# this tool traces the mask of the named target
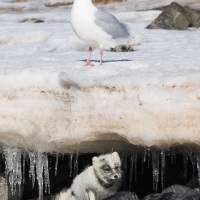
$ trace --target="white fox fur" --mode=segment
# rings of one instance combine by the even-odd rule
[[[93,160],[93,164],[87,168],[80,174],[74,179],[70,189],[61,191],[61,193],[60,194],[56,196],[56,200],[101,200],[107,197],[116,193],[120,185],[122,176],[121,167],[121,163],[120,158],[117,152],[114,152],[110,154],[101,155],[98,157],[93,157],[92,162]]]

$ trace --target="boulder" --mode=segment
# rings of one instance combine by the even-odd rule
[[[177,185],[173,185],[173,186],[166,188],[162,193],[158,194],[159,193],[149,195],[143,198],[143,200],[199,200],[200,198],[200,192],[186,187],[185,186]]]
[[[196,191],[198,187],[199,189],[199,186],[198,175],[194,176],[191,180],[189,180],[185,186],[192,189],[196,189]]]
[[[105,200],[123,200],[121,199],[128,200],[139,200],[139,199],[135,193],[131,192],[119,192],[109,197],[104,199]]]
[[[199,28],[200,26],[200,12],[189,8],[185,6],[185,7],[182,6],[177,3],[173,2],[168,6],[166,6],[162,8],[162,12],[151,24],[146,27],[149,29],[165,29],[174,30],[172,29],[181,30],[186,30],[190,27],[194,27]]]
[[[200,192],[197,191],[193,189],[180,185],[174,185],[172,186],[167,188],[163,190],[161,194],[172,193],[180,194],[193,195],[200,194]]]

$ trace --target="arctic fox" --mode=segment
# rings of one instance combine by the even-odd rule
[[[122,175],[120,158],[117,152],[114,152],[110,154],[101,155],[98,157],[93,157],[92,162],[93,160],[93,164],[87,168],[80,174],[74,179],[70,189],[61,192],[56,198],[56,200],[101,200],[107,197],[116,193],[121,183]]]

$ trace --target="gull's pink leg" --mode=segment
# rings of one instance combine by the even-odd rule
[[[91,63],[90,60],[91,55],[92,51],[92,47],[89,47],[89,53],[88,58],[84,66],[93,66],[95,65]]]
[[[103,49],[100,49],[100,65],[102,65],[102,59],[103,53]]]

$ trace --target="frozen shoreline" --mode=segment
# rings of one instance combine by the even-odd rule
[[[29,17],[38,16],[43,19],[45,23],[33,23],[29,22],[21,23],[20,21],[27,18],[27,14],[18,15],[12,13],[9,18],[5,18],[10,14],[2,15],[1,19],[5,19],[0,26],[0,60],[1,64],[0,73],[0,140],[2,145],[17,146],[32,150],[67,153],[75,150],[94,152],[99,148],[106,149],[108,144],[104,140],[124,140],[135,145],[150,146],[156,146],[163,148],[179,144],[188,144],[200,146],[200,126],[199,122],[200,114],[200,68],[199,29],[184,31],[146,30],[145,26],[158,15],[160,11],[128,12],[118,11],[118,4],[115,4],[113,13],[121,19],[128,22],[133,30],[147,37],[140,45],[136,46],[134,52],[122,53],[105,52],[103,66],[98,66],[99,52],[95,50],[92,57],[96,65],[93,69],[82,66],[87,55],[87,46],[76,38],[69,23],[69,9],[56,9],[38,13],[28,13]],[[91,141],[97,141],[103,140],[99,147],[91,145]]]

